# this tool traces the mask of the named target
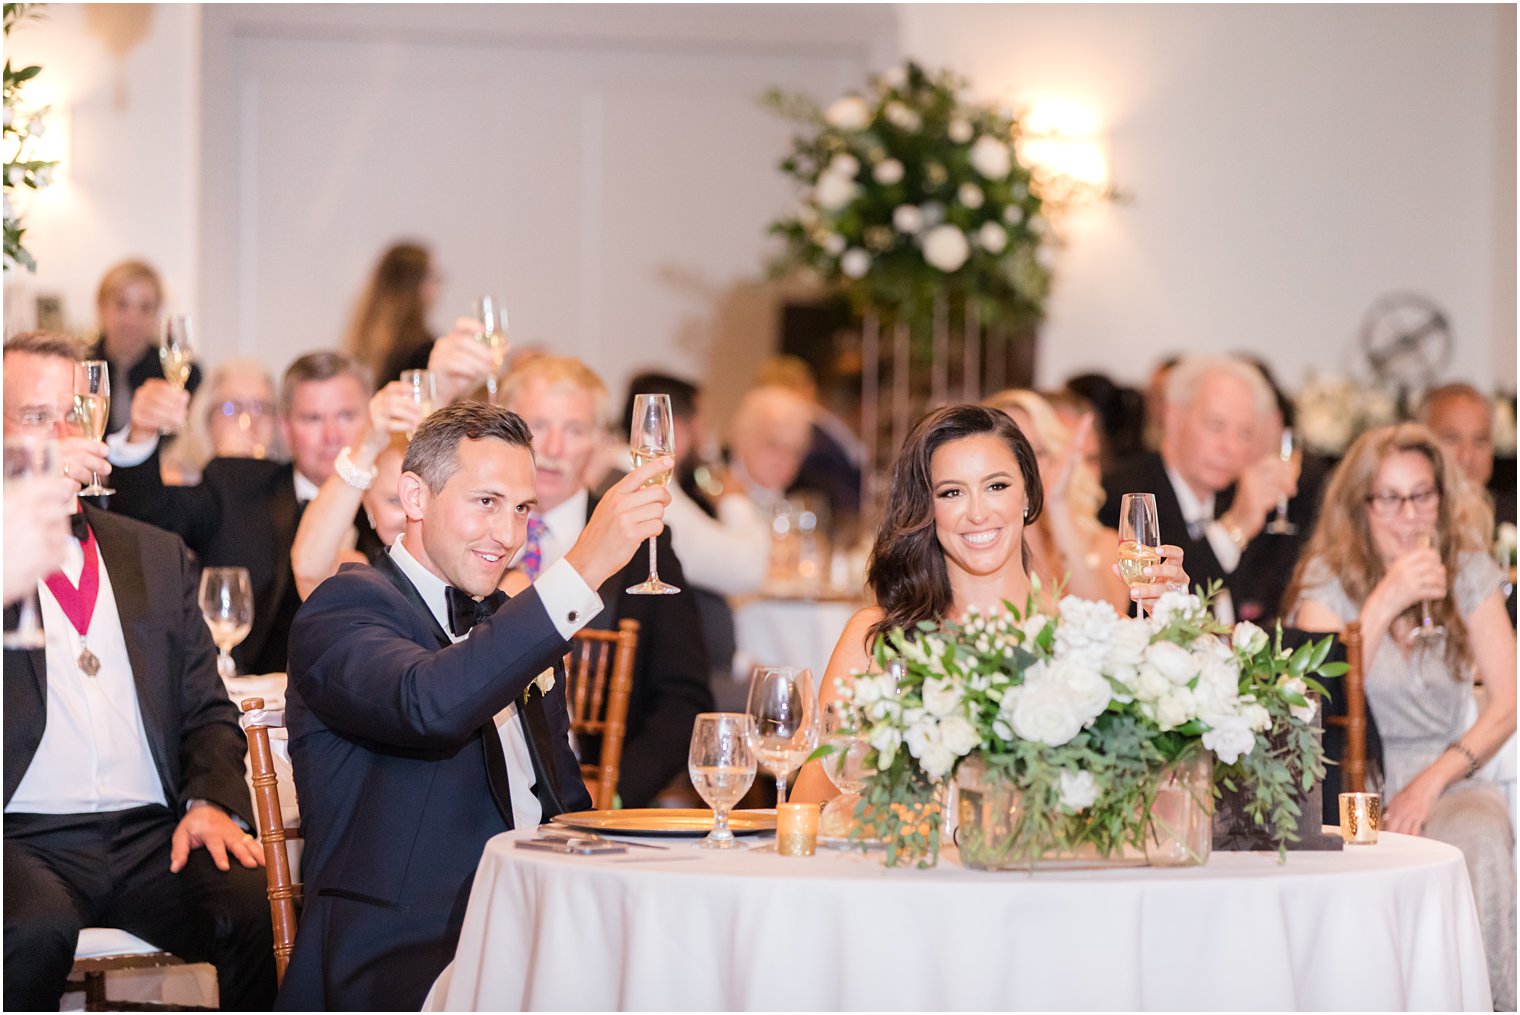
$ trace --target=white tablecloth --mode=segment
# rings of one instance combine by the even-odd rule
[[[635,848],[611,857],[573,857],[516,849],[510,832],[486,845],[454,962],[436,984],[426,1010],[759,1010],[1176,1009],[1199,1010],[1408,1009],[1490,1009],[1486,969],[1468,877],[1459,851],[1437,841],[1387,834],[1379,845],[1329,853],[1295,853],[1280,867],[1274,854],[1218,853],[1201,869],[1141,869],[994,874],[963,869],[948,851],[935,871],[886,870],[875,856],[829,852],[807,859],[739,852],[704,853],[679,844],[667,854]]]

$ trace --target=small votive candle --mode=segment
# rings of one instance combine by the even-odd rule
[[[1339,794],[1340,830],[1345,844],[1377,844],[1381,820],[1381,799],[1378,793],[1358,793],[1348,792]]]
[[[777,853],[788,856],[808,856],[815,855],[820,815],[819,806],[809,803],[784,803],[777,806]]]

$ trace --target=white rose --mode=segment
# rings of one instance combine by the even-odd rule
[[[957,759],[955,755],[948,749],[942,741],[937,739],[926,748],[924,754],[919,757],[920,764],[925,774],[932,780],[938,780],[949,774]]]
[[[971,146],[969,156],[972,165],[982,176],[990,180],[1004,180],[1009,174],[1012,167],[1012,159],[1008,146],[993,137],[984,135]]]
[[[848,178],[826,171],[818,179],[814,193],[814,199],[819,207],[832,211],[842,208],[854,199],[858,189],[856,184]]]
[[[833,156],[825,172],[848,179],[852,179],[858,174],[860,167],[858,160],[852,155],[843,152]]]
[[[969,182],[961,185],[957,191],[957,198],[961,204],[970,209],[979,209],[984,202],[984,195],[981,189],[974,184]]]
[[[863,129],[870,121],[870,109],[863,99],[853,95],[840,98],[830,105],[824,116],[825,120],[829,125],[841,130],[853,131]]]
[[[1163,732],[1178,727],[1196,717],[1197,713],[1196,699],[1192,691],[1185,687],[1174,687],[1153,705],[1153,715],[1157,725]]]
[[[1113,627],[1109,637],[1106,661],[1110,666],[1138,666],[1143,660],[1153,632],[1146,622],[1137,618],[1122,618]]]
[[[1239,676],[1238,671],[1232,663],[1209,656],[1201,666],[1198,680],[1194,689],[1199,715],[1212,725],[1214,717],[1236,713],[1238,706],[1238,690]]]
[[[840,269],[848,278],[862,278],[870,268],[870,255],[864,250],[860,248],[853,248],[845,252],[840,261]]]
[[[1198,660],[1186,650],[1171,642],[1159,642],[1148,646],[1145,655],[1146,662],[1153,667],[1175,685],[1184,685],[1191,681],[1198,672]]]
[[[1012,713],[1011,727],[1019,737],[1053,746],[1061,746],[1067,743],[1081,731],[1084,717],[1080,715],[1068,690],[1063,684],[1049,679],[1031,686],[1026,685],[1018,695]]]
[[[1006,230],[995,221],[988,221],[981,226],[977,234],[978,243],[988,252],[995,255],[1003,252],[1007,245],[1008,238]]]
[[[1132,688],[1136,699],[1142,702],[1150,702],[1158,700],[1169,692],[1172,686],[1171,682],[1154,667],[1148,664],[1143,664],[1137,669],[1138,676]]]
[[[545,670],[536,677],[533,683],[539,690],[541,695],[545,696],[553,690],[556,680],[553,669],[550,668]]]
[[[911,205],[900,205],[893,211],[893,225],[899,232],[910,235],[915,235],[923,229],[925,224],[923,213],[918,207]]]
[[[1247,722],[1241,716],[1231,716],[1223,719],[1217,726],[1213,726],[1202,735],[1202,742],[1205,747],[1213,752],[1220,761],[1227,765],[1235,763],[1242,755],[1251,753],[1255,745],[1255,736]]]
[[[888,159],[876,165],[873,171],[873,177],[879,183],[886,186],[891,186],[901,181],[904,176],[904,168],[901,162],[895,159]]]
[[[964,265],[970,254],[970,246],[964,233],[954,225],[945,224],[934,227],[922,236],[923,255],[926,262],[945,273],[954,272]]]
[[[939,728],[940,742],[957,757],[962,757],[979,747],[981,743],[981,738],[972,722],[963,715],[952,715],[942,720]]]
[[[1268,636],[1260,627],[1248,621],[1241,621],[1235,625],[1232,634],[1232,644],[1235,650],[1249,656],[1254,656],[1268,645]]]
[[[958,682],[950,679],[930,678],[924,683],[923,696],[924,705],[928,712],[937,717],[944,717],[949,715],[959,707],[963,700],[963,692]]]
[[[1064,769],[1060,772],[1059,781],[1060,803],[1062,807],[1077,813],[1084,811],[1095,802],[1099,794],[1099,787],[1091,772],[1084,770],[1074,771]]]
[[[971,140],[974,132],[970,122],[960,117],[950,119],[948,126],[948,135],[951,141],[958,144],[963,144]]]
[[[834,232],[826,232],[822,237],[820,245],[831,255],[837,257],[845,250],[846,242],[842,236]]]
[[[882,769],[890,767],[892,760],[903,740],[901,732],[896,726],[882,723],[873,727],[869,739],[870,746],[878,752],[878,763]]]
[[[1316,699],[1310,696],[1306,683],[1301,678],[1284,676],[1279,679],[1278,685],[1280,690],[1286,694],[1292,694],[1305,698],[1306,705],[1290,705],[1290,714],[1301,722],[1308,723],[1313,721],[1317,710]]]
[[[917,131],[921,125],[921,118],[917,113],[902,103],[894,101],[887,104],[883,111],[884,117],[895,126],[904,131]]]

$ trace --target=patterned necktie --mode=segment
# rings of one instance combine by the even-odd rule
[[[530,582],[537,579],[542,566],[542,538],[547,529],[545,524],[537,515],[530,515],[527,525],[526,539],[520,565]]]

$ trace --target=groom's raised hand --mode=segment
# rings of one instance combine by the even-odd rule
[[[663,531],[663,512],[672,499],[663,485],[653,485],[645,488],[644,484],[673,469],[673,458],[663,457],[647,463],[631,472],[611,488],[599,503],[573,547],[565,554],[565,558],[591,588],[596,589],[625,566],[640,545]]]

